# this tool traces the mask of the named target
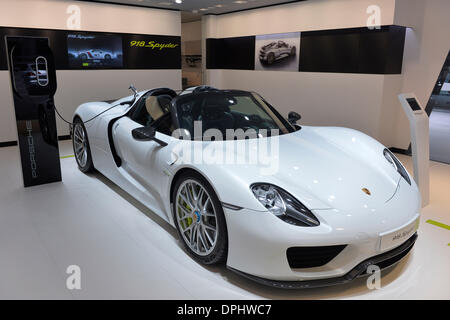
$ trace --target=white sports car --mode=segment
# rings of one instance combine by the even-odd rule
[[[259,54],[259,58],[262,63],[265,64],[271,65],[277,60],[291,56],[296,56],[296,47],[285,42],[280,40],[276,42],[271,42],[261,47]]]
[[[225,263],[228,268],[263,284],[286,288],[309,288],[348,282],[367,273],[368,266],[376,265],[381,269],[394,265],[410,251],[416,240],[421,203],[418,188],[398,159],[380,143],[358,131],[335,127],[301,127],[295,123],[301,117],[292,111],[287,121],[258,94],[239,90],[219,90],[208,87],[196,87],[178,94],[171,89],[161,88],[140,92],[113,102],[93,102],[80,105],[75,112],[72,131],[74,151],[79,168],[84,172],[96,169],[168,222],[177,229],[181,240],[192,257],[204,264]]]
[[[82,60],[97,60],[95,59],[102,60],[110,60],[116,56],[112,53],[113,52],[97,49],[92,49],[90,50],[80,51],[78,54],[78,58]]]

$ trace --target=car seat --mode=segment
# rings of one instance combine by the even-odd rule
[[[155,121],[162,117],[165,114],[169,112],[170,108],[170,103],[172,99],[172,97],[168,95],[161,95],[157,96],[151,96],[147,97],[146,102],[145,100],[146,109],[148,113],[151,117],[153,121]]]

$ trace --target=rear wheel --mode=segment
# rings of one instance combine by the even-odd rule
[[[291,53],[290,54],[291,56],[295,56],[296,54],[296,47],[295,46],[291,48]]]
[[[179,235],[188,251],[195,259],[204,264],[216,264],[224,262],[227,256],[228,243],[226,223],[222,207],[220,202],[214,191],[207,181],[200,175],[194,172],[187,172],[180,177],[177,181],[173,193],[173,210],[175,217],[175,222]]]
[[[267,58],[267,62],[269,65],[274,63],[275,59],[275,57],[274,53],[269,53],[268,57]]]
[[[80,118],[76,118],[74,122],[73,131],[73,135],[72,139],[75,158],[79,168],[84,173],[88,172],[93,171],[94,167],[93,165],[89,142],[88,139],[87,132],[83,123]]]

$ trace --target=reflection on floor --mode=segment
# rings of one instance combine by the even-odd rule
[[[73,157],[62,158],[63,182],[25,189],[21,187],[20,166],[17,147],[0,148],[0,299],[46,299],[50,298],[65,299],[233,299],[260,298],[291,299],[388,299],[431,298],[450,299],[450,246],[450,231],[424,222],[429,218],[450,225],[450,166],[435,162],[431,164],[431,203],[423,212],[418,243],[409,256],[397,266],[382,274],[382,290],[369,290],[366,286],[366,279],[361,278],[350,284],[328,288],[293,291],[287,291],[265,287],[242,278],[222,267],[204,267],[196,263],[184,252],[174,229],[99,174],[85,175],[78,171]],[[69,265],[81,266],[81,290],[70,291],[66,289],[66,270]],[[61,143],[61,156],[73,154],[69,142]],[[401,160],[411,169],[410,157],[400,156]]]
[[[440,109],[435,108],[431,113],[430,118],[430,155],[431,159],[442,162],[446,163],[450,163],[450,110]]]

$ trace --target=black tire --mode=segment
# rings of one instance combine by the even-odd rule
[[[290,54],[291,56],[295,56],[296,54],[296,48],[294,45],[291,49],[291,53]]]
[[[111,56],[112,55],[106,54],[104,58],[106,59],[104,60],[111,60]]]
[[[87,54],[84,53],[80,55],[80,59],[84,61],[85,60],[87,60]]]
[[[83,122],[82,122],[80,118],[75,118],[73,126],[72,141],[75,158],[78,165],[80,171],[84,173],[86,173],[94,171],[94,167],[92,159],[91,151],[88,137],[86,129]],[[85,142],[84,146],[86,149],[86,159],[85,163],[81,163],[78,157],[77,157],[75,138],[76,140],[75,134],[78,129],[78,128],[83,131],[85,138]]]
[[[181,241],[188,252],[194,259],[201,263],[206,265],[221,264],[226,262],[228,250],[228,239],[226,222],[222,206],[216,194],[210,184],[199,174],[193,171],[187,171],[180,176],[175,183],[172,196],[173,202],[172,206],[173,210],[175,225]],[[176,208],[177,194],[180,187],[187,180],[193,180],[201,185],[207,192],[210,197],[211,201],[216,213],[217,229],[218,231],[217,240],[211,253],[203,256],[198,254],[191,249],[183,236],[176,216],[177,214]]]
[[[272,64],[275,62],[275,57],[274,53],[269,53],[269,54],[267,58],[267,64],[271,65]]]

